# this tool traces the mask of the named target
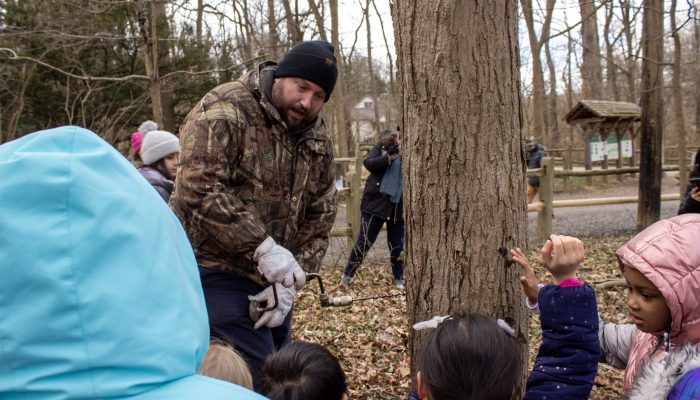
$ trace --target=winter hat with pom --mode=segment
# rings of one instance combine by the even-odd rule
[[[157,123],[151,120],[147,120],[140,124],[138,131],[142,133],[141,134],[145,136],[148,132],[156,130],[158,130],[158,126]]]
[[[154,163],[170,154],[175,153],[180,151],[179,139],[170,132],[157,130],[153,130],[144,135],[143,142],[141,146],[140,154],[143,161],[147,166]]]

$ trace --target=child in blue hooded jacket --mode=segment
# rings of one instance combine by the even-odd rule
[[[63,127],[34,133],[0,146],[0,303],[0,396],[4,399],[84,399],[111,398],[149,400],[154,399],[260,399],[264,398],[242,387],[196,374],[206,350],[209,340],[208,320],[194,255],[180,223],[159,196],[124,157],[93,132],[77,127]]]

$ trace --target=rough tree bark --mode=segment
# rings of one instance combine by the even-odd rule
[[[640,167],[638,216],[637,221],[637,229],[642,230],[657,221],[660,216],[663,121],[662,99],[663,81],[662,73],[663,51],[663,0],[644,0],[643,7],[642,42],[643,54],[640,99],[641,106]]]
[[[513,325],[526,362],[527,334],[526,317],[518,280],[518,271],[507,259],[508,248],[526,246],[527,228],[525,201],[524,152],[522,144],[517,31],[517,0],[496,0],[485,2],[442,1],[440,7],[423,0],[402,0],[394,4],[393,12],[402,101],[405,154],[404,166],[407,264],[407,305],[410,323],[462,310],[473,311],[504,319]],[[409,330],[409,350],[415,371],[415,358],[425,334]]]

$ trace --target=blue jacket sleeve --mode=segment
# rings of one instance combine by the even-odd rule
[[[669,400],[687,400],[700,398],[700,368],[697,368],[687,373],[678,381],[673,386],[667,398]]]
[[[594,289],[587,285],[563,288],[555,285],[547,285],[540,290],[538,301],[541,313],[542,341],[533,369],[527,381],[525,399],[588,399],[597,371],[600,348],[598,333],[599,320]]]

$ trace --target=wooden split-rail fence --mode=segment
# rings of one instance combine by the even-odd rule
[[[539,201],[528,205],[527,212],[538,212],[537,220],[536,235],[538,239],[545,239],[549,237],[552,231],[552,217],[554,208],[592,206],[635,203],[639,201],[637,196],[597,198],[566,200],[554,200],[554,178],[564,179],[566,189],[568,186],[568,179],[572,177],[584,177],[588,178],[596,176],[606,177],[614,175],[621,177],[626,174],[639,174],[639,167],[621,167],[610,169],[574,170],[571,163],[566,163],[563,169],[555,168],[555,158],[549,157],[543,157],[541,168],[526,170],[526,177],[536,176],[540,177]],[[346,251],[349,254],[359,233],[360,213],[360,205],[365,179],[362,178],[363,166],[363,161],[367,152],[371,149],[371,145],[362,145],[356,148],[358,156],[353,158],[336,158],[335,163],[342,165],[345,171],[351,163],[354,167],[354,171],[344,174],[345,186],[338,190],[338,200],[346,202],[346,226],[334,227],[331,232],[331,237],[346,237]],[[661,201],[680,200],[680,192],[661,195]],[[664,165],[662,171],[679,171],[678,165]],[[570,156],[566,159],[571,160]]]

